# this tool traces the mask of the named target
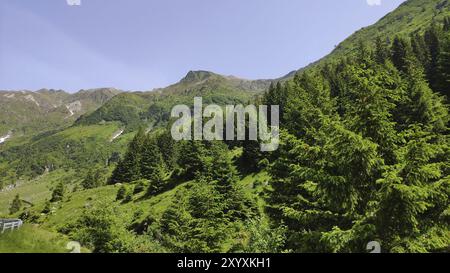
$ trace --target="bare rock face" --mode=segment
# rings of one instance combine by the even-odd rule
[[[75,113],[83,111],[82,110],[82,103],[78,100],[71,103],[65,105],[70,114],[68,117],[71,117],[75,115]]]

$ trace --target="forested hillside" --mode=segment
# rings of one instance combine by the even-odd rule
[[[166,125],[169,120],[171,108],[178,104],[192,105],[194,96],[202,96],[204,103],[216,103],[220,105],[245,103],[268,88],[272,81],[266,80],[251,81],[232,77],[227,77],[204,71],[191,71],[177,84],[150,92],[120,92],[110,89],[100,89],[83,91],[70,95],[62,91],[42,90],[37,92],[17,93],[13,92],[5,93],[5,105],[3,117],[8,121],[10,116],[13,121],[8,128],[15,128],[12,133],[14,137],[9,138],[4,144],[0,144],[0,186],[5,186],[24,180],[33,179],[49,171],[60,169],[75,169],[85,174],[92,168],[107,168],[117,160],[119,154],[123,153],[126,144],[141,126],[147,131]],[[21,130],[30,130],[29,135],[20,137],[18,135]],[[42,101],[30,102],[30,98],[42,99]],[[19,97],[27,95],[24,100]],[[33,132],[31,126],[37,127]]]
[[[361,41],[354,57],[328,62],[316,68],[297,74],[293,80],[271,87],[260,102],[269,105],[280,105],[282,110],[282,129],[280,150],[269,155],[258,152],[258,147],[253,143],[229,143],[228,147],[213,143],[174,143],[164,133],[151,139],[140,132],[132,142],[127,153],[112,175],[111,183],[148,180],[147,195],[157,194],[172,186],[173,180],[180,184],[185,179],[195,179],[195,187],[178,192],[178,201],[166,210],[152,232],[164,235],[161,243],[172,251],[223,251],[229,239],[236,244],[231,249],[246,249],[239,242],[237,235],[246,230],[244,223],[262,219],[262,212],[255,209],[258,202],[244,199],[244,191],[236,187],[232,161],[223,155],[241,146],[244,160],[235,162],[241,171],[250,169],[268,172],[271,178],[262,198],[266,203],[264,210],[268,217],[270,233],[282,230],[283,238],[276,242],[264,241],[274,249],[297,252],[362,252],[367,242],[374,240],[381,242],[386,252],[432,252],[447,251],[450,244],[449,227],[449,166],[448,111],[444,94],[450,89],[447,67],[450,41],[449,17],[441,22],[435,22],[422,34],[417,32],[409,37],[398,36],[391,43],[379,36],[374,47]],[[238,222],[242,222],[242,230],[233,230]],[[258,252],[268,249],[251,249]]]
[[[354,57],[325,64],[318,69],[297,75],[293,81],[273,89],[267,95],[267,103],[279,103],[283,109],[284,130],[279,151],[272,156],[269,171],[272,181],[267,197],[267,211],[274,227],[287,226],[286,248],[302,252],[347,252],[362,251],[365,242],[375,238],[388,252],[430,252],[449,251],[449,176],[448,107],[443,95],[447,95],[449,88],[448,67],[449,26],[447,17],[442,23],[434,23],[422,34],[415,34],[410,37],[398,36],[389,44],[384,37],[378,37],[375,47],[368,47],[361,42]]]
[[[365,252],[368,241],[379,241],[383,252],[450,252],[450,159],[448,102],[450,87],[450,3],[446,1],[409,0],[376,24],[356,33],[337,47],[333,53],[312,65],[277,81],[247,81],[203,71],[190,72],[177,84],[150,92],[121,93],[93,112],[82,116],[68,129],[41,135],[22,145],[1,151],[0,168],[5,186],[22,178],[24,184],[0,193],[1,214],[15,216],[77,241],[92,252],[247,252],[252,253]],[[192,105],[194,96],[203,96],[203,103],[280,105],[280,146],[276,152],[262,153],[258,141],[174,141],[171,135],[170,109],[177,104]]]

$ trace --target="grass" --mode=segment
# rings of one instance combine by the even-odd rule
[[[262,172],[250,174],[246,176],[241,180],[238,183],[244,190],[248,197],[253,198],[251,197],[256,197],[256,201],[259,209],[262,214],[263,214],[266,203],[263,197],[264,191],[268,186],[268,183],[271,177],[264,171]]]
[[[9,208],[12,201],[18,193],[21,199],[34,204],[44,203],[48,199],[51,197],[51,191],[52,187],[56,185],[60,181],[64,179],[69,179],[77,174],[73,171],[67,172],[63,170],[58,170],[43,175],[31,181],[27,181],[19,182],[16,187],[8,191],[0,192],[0,215],[7,215],[9,212]]]
[[[60,228],[76,219],[82,215],[85,209],[93,206],[99,203],[106,204],[110,204],[114,202],[118,187],[111,185],[89,190],[82,190],[69,195],[61,202],[53,204],[54,212],[46,216],[43,226],[47,228],[56,230],[56,229]],[[41,204],[42,208],[43,204]]]
[[[135,195],[132,201],[123,204],[121,201],[116,201],[116,197],[119,186],[117,185],[111,185],[100,187],[95,189],[78,191],[72,194],[62,202],[54,205],[54,212],[46,217],[43,226],[47,228],[56,230],[77,219],[82,215],[85,209],[99,205],[117,205],[125,219],[131,218],[136,211],[141,210],[143,211],[145,216],[151,214],[157,218],[161,217],[163,213],[171,203],[176,192],[181,188],[186,186],[191,182],[187,182],[159,195],[152,197],[145,197],[145,192]],[[129,185],[130,190],[133,188]]]
[[[18,230],[8,231],[0,235],[0,253],[67,253],[71,251],[65,248],[67,244],[71,240],[57,233],[47,231],[35,225],[26,224]],[[82,249],[81,252],[87,252],[87,249]]]
[[[75,171],[65,171],[61,169],[46,174],[32,181],[24,182],[11,190],[0,194],[0,214],[7,214],[10,204],[14,197],[19,194],[22,199],[32,203],[29,210],[39,217],[33,223],[40,223],[40,227],[29,224],[25,225],[23,229],[13,233],[4,235],[0,243],[3,245],[0,252],[67,252],[61,241],[67,243],[69,239],[57,232],[81,217],[85,210],[97,206],[117,206],[122,219],[127,225],[132,220],[136,222],[143,221],[149,214],[156,219],[160,219],[165,211],[173,202],[177,191],[192,185],[193,181],[185,182],[167,191],[152,197],[147,197],[145,191],[134,195],[130,202],[116,201],[116,196],[120,185],[109,185],[87,190],[74,190],[76,186],[84,177]],[[244,189],[246,195],[257,200],[258,206],[262,210],[265,204],[262,196],[263,190],[266,186],[266,182],[269,178],[266,172],[247,175],[238,181],[238,185]],[[42,213],[46,201],[50,198],[53,187],[62,180],[66,183],[66,193],[64,198],[61,202],[51,203],[51,212],[47,214]],[[87,132],[81,131],[74,131],[79,136],[88,137],[99,128],[97,137],[104,138],[110,135],[103,128],[92,125]],[[131,138],[133,134],[127,134],[116,140],[124,143]],[[133,190],[134,184],[126,184],[129,190]],[[36,238],[30,238],[28,233],[36,233]],[[240,150],[234,150],[235,156],[239,156]],[[8,217],[19,217],[20,212]]]
[[[121,127],[118,123],[107,123],[109,124],[101,125],[79,126],[69,128],[57,134],[58,135],[62,136],[66,139],[71,139],[75,140],[82,139],[96,139],[100,141],[108,141],[114,133],[116,131]]]
[[[71,192],[75,183],[80,181],[73,180],[78,179],[76,172],[72,171],[57,170],[44,175],[34,180],[26,182],[9,191],[0,193],[0,215],[7,215],[9,210],[9,206],[16,195],[19,194],[21,199],[25,200],[33,204],[33,210],[40,212],[43,208],[45,203],[51,196],[51,190],[61,180],[70,180],[67,189],[66,198],[61,202],[52,205],[56,211],[44,220],[46,227],[59,227],[73,219],[78,218],[82,213],[84,209],[97,203],[117,203],[119,207],[126,211],[133,211],[140,209],[153,214],[157,217],[161,216],[164,211],[171,203],[175,194],[179,189],[189,186],[190,182],[184,183],[170,190],[153,197],[148,198],[144,196],[145,192],[135,195],[133,201],[123,204],[115,201],[118,187],[113,185],[109,185],[93,189]],[[267,174],[263,172],[246,176],[237,183],[245,190],[246,194],[250,196],[259,195],[262,191],[264,184],[269,178]],[[134,185],[129,185],[130,191]]]

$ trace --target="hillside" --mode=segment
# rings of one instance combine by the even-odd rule
[[[95,110],[121,91],[114,89],[102,89],[82,90],[74,94],[70,94],[60,90],[51,90],[43,89],[35,92],[27,91],[0,91],[0,139],[3,139],[0,144],[17,138],[28,137],[44,132],[66,127],[70,125],[79,117],[84,114]]]
[[[434,22],[442,22],[444,18],[450,14],[450,1],[446,0],[407,0],[396,9],[386,15],[373,25],[365,27],[357,31],[353,34],[337,45],[331,53],[319,60],[310,64],[307,66],[296,71],[293,71],[277,80],[285,81],[291,79],[299,72],[309,69],[315,69],[316,66],[347,56],[347,57],[355,54],[359,43],[363,42],[365,43],[374,44],[378,37],[391,41],[397,36],[407,37],[417,33],[422,33]]]
[[[397,36],[402,36],[406,37],[416,33],[424,33],[427,28],[434,22],[442,22],[445,17],[450,13],[450,2],[447,0],[410,0],[405,2],[392,12],[386,15],[375,24],[364,28],[356,32],[337,46],[335,50],[331,54],[331,58],[343,56],[353,52],[360,41],[369,42],[374,43],[377,37],[382,37],[391,41]]]
[[[19,230],[11,232],[7,232],[4,234],[0,235],[0,253],[67,253],[71,250],[66,249],[66,245],[70,242],[70,240],[59,234],[40,229],[39,227],[31,225],[25,225]],[[86,253],[86,250],[81,251]]]
[[[169,119],[171,108],[177,104],[192,105],[194,97],[202,96],[205,103],[215,103],[220,105],[245,103],[268,88],[270,81],[250,81],[203,71],[191,71],[176,84],[149,92],[122,92],[112,89],[83,90],[73,94],[68,94],[62,91],[42,90],[35,92],[10,92],[4,94],[16,100],[4,101],[9,108],[17,104],[15,112],[7,110],[4,112],[17,114],[17,111],[24,111],[23,116],[15,116],[18,120],[14,125],[24,129],[29,124],[40,126],[31,131],[35,133],[38,129],[45,131],[30,138],[18,138],[19,129],[11,130],[13,137],[9,138],[0,149],[0,184],[7,185],[17,183],[13,181],[32,178],[60,168],[74,168],[86,173],[85,168],[104,165],[115,154],[122,154],[129,139],[139,127],[151,128],[165,125]],[[31,111],[37,111],[43,115],[31,115]],[[30,104],[31,96],[37,101]]]
[[[176,84],[149,92],[134,92],[111,95],[89,91],[71,95],[57,91],[17,94],[19,102],[44,112],[74,103],[72,123],[63,123],[31,138],[0,149],[0,204],[0,215],[23,218],[42,238],[51,237],[61,243],[66,238],[78,241],[91,252],[193,252],[270,253],[365,252],[369,241],[380,242],[383,252],[448,252],[450,244],[450,172],[448,126],[450,118],[444,95],[450,88],[450,19],[449,2],[441,0],[410,0],[372,26],[360,30],[344,41],[328,56],[308,67],[288,74],[276,85],[270,84],[279,80],[250,81],[206,71],[191,71]],[[170,109],[177,104],[192,105],[195,96],[202,96],[204,103],[229,104],[246,103],[256,99],[270,105],[281,105],[281,129],[279,149],[272,153],[261,153],[258,141],[173,141],[168,125]],[[74,111],[85,95],[100,103],[96,110]],[[21,241],[16,237],[0,236],[0,242]],[[51,248],[43,243],[43,251],[61,252],[61,247]],[[59,102],[60,106],[54,108],[51,103]],[[14,246],[4,250],[14,252]]]
[[[197,96],[203,97],[204,103],[213,103],[221,105],[241,103],[245,103],[251,99],[256,95],[261,93],[268,89],[272,81],[268,80],[259,80],[253,81],[236,78],[237,77],[219,75],[208,71],[189,71],[186,76],[177,83],[164,88],[156,89],[150,92],[144,92],[124,93],[115,97],[97,110],[91,114],[82,116],[77,122],[77,124],[95,124],[105,121],[119,121],[125,126],[127,130],[135,130],[142,125],[149,126],[163,123],[168,121],[171,110],[173,106],[178,104],[193,105],[193,98]]]

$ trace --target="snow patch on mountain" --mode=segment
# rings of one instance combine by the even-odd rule
[[[4,143],[6,140],[12,137],[12,133],[10,132],[8,132],[8,134],[4,136],[1,136],[0,139],[0,144]]]

